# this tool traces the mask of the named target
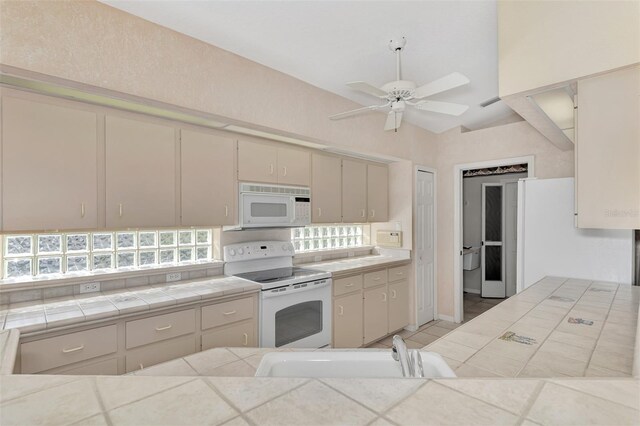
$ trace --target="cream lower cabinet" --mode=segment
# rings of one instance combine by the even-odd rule
[[[7,96],[2,96],[2,144],[0,165],[2,189],[2,223],[0,227],[6,231],[97,228],[98,223],[97,206],[97,113]]]
[[[237,215],[236,208],[236,140],[207,133],[181,129],[181,225],[186,226],[229,225],[235,224]]]
[[[112,116],[106,116],[106,228],[149,227],[175,226],[177,222],[176,217],[176,130],[170,126]]]
[[[360,290],[356,293],[335,298],[333,299],[333,348],[356,348],[362,346],[363,342],[363,297]]]
[[[388,284],[388,294],[389,298],[388,309],[388,332],[391,333],[404,327],[409,324],[409,295],[408,280],[403,280],[398,282]]]
[[[388,310],[389,302],[387,285],[376,287],[364,291],[364,345],[370,343],[388,334]]]

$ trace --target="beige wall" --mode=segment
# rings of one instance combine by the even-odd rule
[[[583,0],[561,1],[519,1],[509,0],[498,2],[499,78],[499,95],[503,97],[533,89],[594,74],[640,62],[640,0],[616,1],[587,1]]]
[[[535,176],[541,178],[567,177],[574,175],[574,151],[562,151],[558,149],[526,122],[517,122],[502,126],[462,133],[459,128],[440,134],[438,140],[438,187],[437,212],[438,240],[437,244],[438,256],[437,274],[438,278],[438,314],[453,316],[454,308],[453,276],[454,224],[454,165],[533,155],[535,166]]]

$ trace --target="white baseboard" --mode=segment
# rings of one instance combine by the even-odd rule
[[[443,315],[438,315],[438,319],[444,320],[450,322],[455,322],[453,316]]]
[[[404,329],[412,332],[417,331],[419,327],[417,325],[413,324],[406,326]]]
[[[469,293],[477,294],[481,294],[481,291],[476,289],[470,289],[464,288],[463,291]]]

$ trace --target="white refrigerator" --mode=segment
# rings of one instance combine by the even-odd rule
[[[556,179],[523,179],[518,182],[517,269],[517,290],[521,291],[546,276],[559,276],[631,284],[633,280],[633,271],[634,235],[632,230],[579,229],[575,227],[574,178],[558,178]]]

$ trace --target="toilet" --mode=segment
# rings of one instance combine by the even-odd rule
[[[470,247],[472,248],[467,248],[463,250],[463,270],[472,270],[476,269],[480,267],[480,247]]]

